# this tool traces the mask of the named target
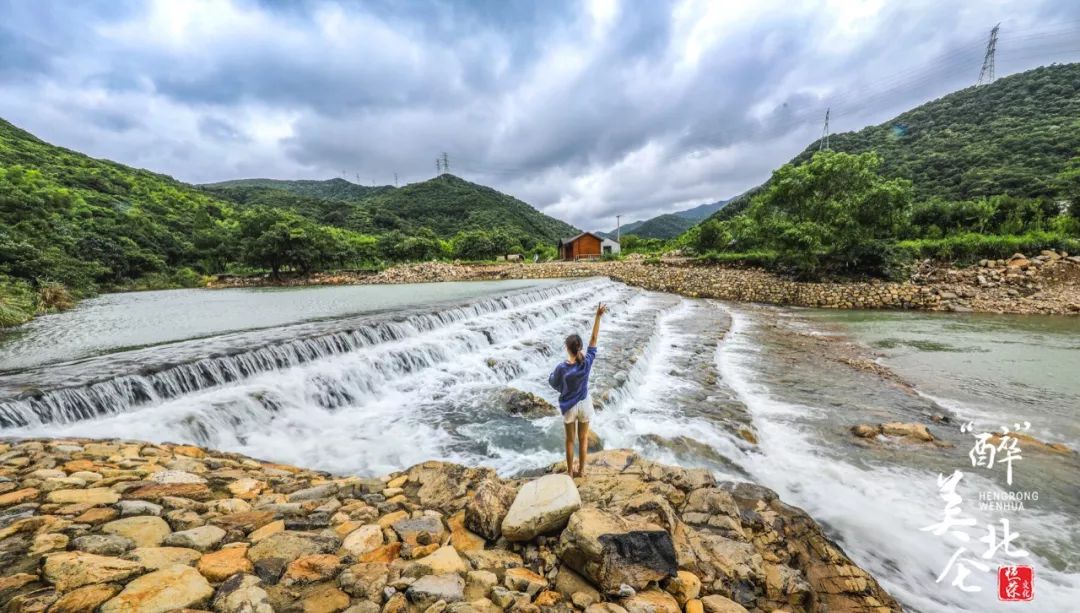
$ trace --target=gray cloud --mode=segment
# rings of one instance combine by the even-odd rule
[[[1002,75],[1050,62],[1080,59],[1080,5],[1066,0],[961,0],[894,3],[829,0],[742,3],[613,1],[520,3],[380,0],[361,3],[327,0],[283,3],[267,0],[118,2],[0,1],[0,115],[58,144],[198,182],[250,176],[321,178],[343,175],[363,183],[424,180],[434,174],[434,156],[447,150],[454,173],[500,189],[584,228],[608,229],[616,213],[633,220],[735,195],[754,185],[818,137],[825,108],[831,106],[833,131],[857,129],[974,82],[989,27],[1002,20],[997,72]]]

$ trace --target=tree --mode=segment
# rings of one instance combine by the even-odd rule
[[[496,247],[490,234],[482,230],[472,230],[459,233],[452,239],[453,253],[456,258],[467,260],[483,260],[493,258],[496,252]]]
[[[249,264],[269,268],[276,279],[284,266],[291,266],[303,274],[311,272],[316,263],[323,259],[327,240],[325,229],[297,215],[276,209],[262,209],[248,212],[240,219],[240,235],[245,244],[244,257]]]
[[[1071,159],[1068,165],[1058,176],[1058,182],[1062,194],[1069,202],[1068,210],[1071,216],[1080,220],[1080,156],[1076,156]]]
[[[727,231],[741,247],[775,249],[784,265],[801,276],[814,277],[830,272],[858,272],[877,275],[888,275],[892,265],[884,241],[895,240],[909,213],[913,190],[909,181],[901,179],[886,180],[879,174],[880,160],[874,153],[856,155],[824,151],[813,156],[810,161],[799,166],[785,165],[775,172],[767,188],[752,200],[746,216],[750,223],[722,225],[716,228],[717,238]]]

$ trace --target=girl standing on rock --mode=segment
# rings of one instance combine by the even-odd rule
[[[583,476],[588,444],[589,423],[594,413],[593,404],[588,388],[588,381],[596,354],[596,346],[601,318],[607,311],[607,306],[600,302],[596,310],[592,334],[587,351],[582,352],[582,338],[577,334],[572,334],[565,338],[565,346],[569,357],[566,361],[559,363],[549,377],[548,383],[560,393],[559,402],[564,421],[567,471],[571,477]],[[573,469],[575,429],[578,443],[578,467],[576,473]]]

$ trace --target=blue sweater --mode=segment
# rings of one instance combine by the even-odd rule
[[[586,352],[584,361],[572,364],[565,362],[560,363],[551,374],[548,381],[551,386],[560,393],[559,400],[560,410],[564,414],[577,403],[585,399],[588,395],[588,381],[594,359],[596,355],[596,347],[589,347]]]

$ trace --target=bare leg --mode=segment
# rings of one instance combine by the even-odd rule
[[[578,465],[577,476],[583,477],[587,454],[589,427],[589,422],[578,422],[577,427],[578,449]]]
[[[564,423],[565,435],[565,444],[566,458],[567,474],[573,478],[575,475],[573,466],[574,450],[574,437],[575,427],[574,423]]]

